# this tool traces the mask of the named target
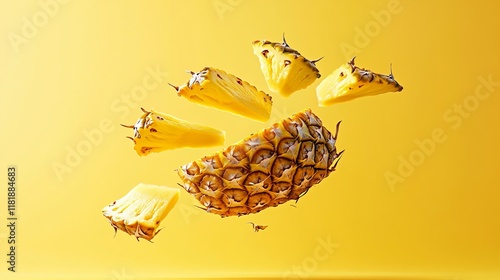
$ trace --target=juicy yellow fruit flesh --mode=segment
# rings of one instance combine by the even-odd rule
[[[394,78],[392,74],[388,75],[378,74],[366,69],[360,68],[354,65],[354,60],[343,65],[334,71],[328,76],[317,86],[316,90],[319,106],[325,107],[333,104],[352,100],[360,97],[377,95],[389,92],[398,92],[403,90],[403,88]]]
[[[170,187],[147,184],[140,183],[132,189],[123,197],[115,201],[102,209],[103,215],[108,218],[115,231],[119,229],[137,238],[143,238],[150,241],[158,232],[158,228],[160,223],[167,215],[177,202],[179,197],[179,189]]]
[[[267,121],[270,117],[272,105],[272,98],[267,94],[239,78],[222,70],[210,67],[206,67],[197,73],[192,73],[192,77],[187,83],[176,88],[179,96],[183,96],[190,101],[207,107],[211,107],[249,118],[261,121]]]
[[[286,43],[275,43],[263,40],[257,40],[252,43],[255,55],[258,57],[260,64],[262,73],[263,73],[269,88],[273,92],[278,93],[285,97],[290,95],[294,92],[306,88],[313,83],[316,79],[320,77],[319,71],[316,67],[314,62],[307,59],[295,50],[289,47]]]
[[[143,110],[144,114],[139,119],[134,126],[127,126],[134,128],[134,136],[132,139],[135,144],[134,148],[138,154],[142,156],[147,155],[153,152],[159,152],[178,148],[189,147],[193,148],[204,147],[209,147],[223,145],[225,140],[225,133],[220,130],[199,124],[193,123],[159,112],[152,110],[150,112]]]

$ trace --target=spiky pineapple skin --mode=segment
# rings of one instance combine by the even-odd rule
[[[297,200],[313,186],[327,177],[335,168],[338,159],[341,153],[337,152],[336,145],[337,131],[334,135],[323,126],[321,121],[311,110],[307,109],[279,122],[268,128],[260,131],[217,153],[183,165],[177,171],[181,179],[183,188],[198,200],[207,212],[217,214],[223,217],[232,216],[239,216],[259,212],[264,209],[284,203],[290,200]]]
[[[269,89],[273,92],[281,94],[283,96],[287,97],[296,91],[307,88],[310,85],[317,79],[321,77],[318,69],[313,61],[307,59],[296,50],[292,48],[284,41],[283,43],[273,42],[266,40],[255,40],[252,44],[254,53],[258,58],[260,63],[261,69],[266,79]]]

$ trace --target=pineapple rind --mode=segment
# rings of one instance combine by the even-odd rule
[[[200,201],[205,210],[223,217],[235,215],[239,216],[259,212],[264,209],[284,203],[290,200],[297,200],[308,191],[310,187],[320,182],[332,172],[341,153],[337,153],[336,144],[337,134],[333,135],[323,126],[321,120],[308,109],[279,122],[248,137],[214,154],[186,164],[180,167],[177,171],[181,179],[183,188]]]
[[[150,241],[156,234],[160,223],[167,215],[177,202],[179,197],[179,188],[174,188],[140,183],[132,189],[124,196],[102,209],[102,213],[110,222],[113,228],[122,230],[130,235],[134,235],[137,239],[142,238]]]
[[[392,74],[386,75],[375,73],[369,70],[358,67],[354,65],[354,58],[350,62],[346,63],[334,71],[319,84],[316,89],[317,97],[319,106],[323,107],[338,103],[352,100],[360,97],[377,95],[389,92],[398,92],[403,90],[403,88],[394,78]]]
[[[225,132],[214,128],[186,121],[164,113],[158,112],[154,110],[148,111],[143,110],[144,114],[140,117],[134,126],[134,137],[132,138],[135,144],[134,149],[139,155],[144,156],[154,152],[160,152],[168,150],[186,147],[196,148],[201,147],[210,147],[223,145],[225,140]]]
[[[197,73],[193,72],[190,80],[177,88],[178,95],[184,97],[190,101],[207,107],[211,107],[249,118],[261,121],[267,121],[270,117],[272,106],[272,97],[254,86],[239,78],[222,70],[211,67],[206,67]]]
[[[264,75],[269,88],[272,91],[286,97],[290,95],[294,92],[306,88],[313,83],[316,79],[321,77],[317,68],[314,62],[307,59],[298,52],[284,43],[271,42],[266,40],[257,40],[252,43],[255,55],[258,57],[262,71]]]

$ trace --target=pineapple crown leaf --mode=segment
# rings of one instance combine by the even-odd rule
[[[305,192],[301,193],[296,200],[295,203],[298,203],[299,199],[303,197],[303,196],[307,194],[310,189],[309,187]]]
[[[114,237],[112,238],[115,238],[117,233],[117,226],[115,225],[111,222],[110,223],[114,230]]]
[[[336,130],[335,137],[333,138],[337,139],[338,133],[340,126],[340,125],[342,122],[343,121],[339,121],[336,126]]]
[[[323,59],[325,57],[320,57],[319,59],[313,60],[310,62],[314,64]]]
[[[330,169],[331,171],[335,171],[336,169],[336,167],[342,156],[345,150],[341,150],[343,151],[339,152],[336,160],[334,164]]]
[[[134,128],[134,125],[130,125],[120,124],[122,127],[129,128]]]
[[[177,91],[179,91],[179,87],[174,85],[170,83],[167,84],[170,85],[172,87]]]
[[[286,47],[290,48],[290,47],[287,43],[285,37],[285,35],[284,31],[282,36],[283,42],[283,46]]]
[[[351,73],[354,73],[357,67],[355,65],[355,60],[356,56],[354,56],[348,63],[351,67]]]

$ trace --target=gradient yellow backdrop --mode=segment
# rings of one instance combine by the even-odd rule
[[[17,204],[17,273],[7,271],[7,226],[0,226],[0,278],[44,278],[143,279],[157,277],[226,277],[321,278],[428,277],[432,279],[495,279],[500,276],[500,195],[498,173],[500,84],[498,26],[498,5],[485,1],[422,1],[400,0],[364,1],[274,1],[228,0],[186,1],[2,1],[0,5],[0,107],[1,132],[0,179],[0,222],[7,224],[7,165],[18,167]],[[113,239],[113,231],[100,209],[123,195],[139,182],[175,186],[180,181],[173,170],[182,164],[223,148],[180,149],[140,158],[125,137],[133,133],[118,124],[132,124],[141,115],[140,107],[166,112],[183,119],[216,127],[227,132],[227,145],[309,106],[331,130],[342,119],[337,147],[346,151],[335,172],[292,207],[289,203],[251,216],[223,218],[198,210],[197,203],[183,189],[179,202],[162,224],[163,231],[152,242],[138,241],[120,231]],[[354,55],[359,66],[389,74],[391,62],[395,78],[404,86],[403,92],[362,99],[325,108],[318,108],[314,90],[319,81],[285,99],[275,94],[272,121],[261,123],[194,104],[178,97],[167,83],[182,84],[190,77],[183,71],[211,66],[221,68],[269,92],[250,44],[260,38],[279,42],[284,32],[289,44],[311,60],[325,56],[317,65],[324,77]],[[255,234],[247,221],[270,226]]]

